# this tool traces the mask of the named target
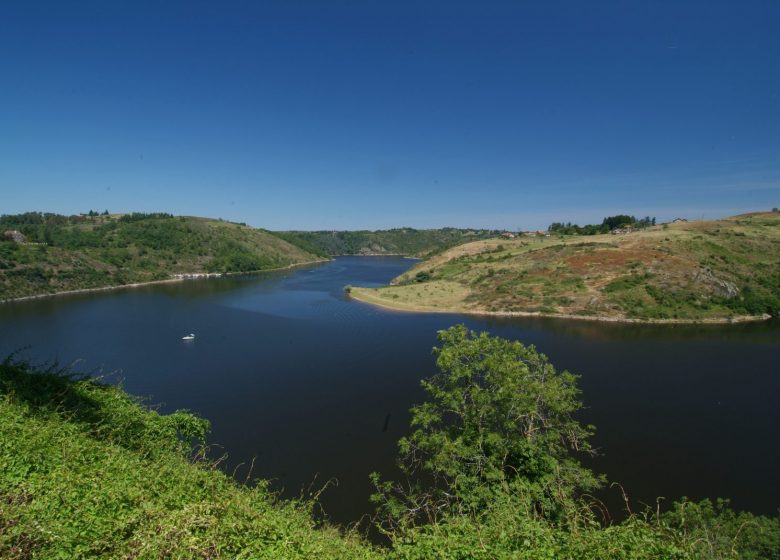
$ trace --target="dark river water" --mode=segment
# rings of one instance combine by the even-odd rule
[[[68,296],[0,305],[0,356],[22,348],[22,355],[35,361],[77,362],[77,370],[103,375],[168,410],[187,408],[212,421],[210,441],[230,456],[225,468],[243,481],[254,458],[252,476],[271,479],[291,497],[331,479],[339,481],[321,498],[325,511],[334,521],[349,522],[370,511],[368,474],[374,470],[392,474],[397,440],[408,431],[408,407],[423,398],[419,380],[436,372],[432,353],[437,330],[459,323],[538,346],[558,368],[578,372],[586,408],[582,419],[598,427],[594,442],[602,454],[589,465],[623,486],[634,504],[655,504],[656,497],[730,497],[735,507],[769,515],[780,507],[780,405],[780,322],[724,326],[639,326],[542,319],[477,319],[454,315],[396,313],[352,301],[342,292],[345,285],[379,286],[406,269],[413,261],[395,257],[342,257],[323,265],[291,271],[153,286],[113,292]],[[616,489],[605,496],[613,511],[621,508]],[[195,332],[194,342],[181,341],[182,335]]]

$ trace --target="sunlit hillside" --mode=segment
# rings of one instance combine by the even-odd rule
[[[279,268],[322,259],[263,230],[220,220],[191,217],[176,217],[165,214],[144,214],[73,216],[68,217],[51,214],[28,213],[19,215],[0,217],[0,230],[5,234],[0,241],[0,300],[25,296],[169,279],[177,274],[243,272]],[[17,232],[23,236],[15,240],[9,232]]]
[[[746,214],[716,221],[677,222],[628,233],[585,236],[537,236],[479,241],[454,248],[419,264],[393,281],[391,286],[374,290],[355,288],[351,292],[359,299],[399,309],[431,311],[450,311],[555,315],[617,319],[682,320],[725,320],[777,314],[780,309],[780,212]]]

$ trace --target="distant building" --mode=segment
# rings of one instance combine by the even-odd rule
[[[511,232],[503,232],[501,235],[501,237],[509,239],[511,239],[515,238],[515,234]]]
[[[8,230],[4,232],[4,238],[12,240],[18,243],[24,243],[26,238],[20,231],[16,230]]]
[[[611,230],[611,234],[616,235],[626,234],[634,232],[634,228],[630,226],[626,225],[626,226],[615,228]]]
[[[685,218],[676,218],[671,222],[674,223],[682,222],[686,222],[689,221]]]

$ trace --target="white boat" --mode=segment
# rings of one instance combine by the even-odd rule
[[[193,340],[195,339],[195,335],[193,333],[189,333],[191,334],[182,337],[182,340]]]

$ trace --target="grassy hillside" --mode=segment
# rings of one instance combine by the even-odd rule
[[[399,228],[398,229],[371,231],[300,231],[276,232],[279,236],[309,252],[324,256],[347,255],[368,255],[397,254],[421,257],[425,257],[447,248],[478,239],[493,237],[498,232],[487,230],[472,230],[449,228],[422,230],[410,228]]]
[[[741,215],[724,220],[674,223],[622,235],[527,237],[508,240],[486,240],[462,245],[426,260],[393,281],[391,286],[378,289],[352,288],[352,294],[359,299],[398,309],[487,313],[530,313],[615,319],[658,320],[727,320],[745,316],[779,315],[780,311],[780,212]]]
[[[164,416],[144,408],[119,389],[86,380],[70,379],[53,372],[33,372],[25,364],[8,362],[0,364],[0,557],[8,560],[64,558],[178,558],[182,559],[247,558],[375,558],[374,550],[354,536],[313,522],[310,502],[278,501],[263,482],[253,487],[238,485],[195,452],[190,442],[202,441],[208,423],[184,412]]]
[[[208,272],[242,272],[276,268],[312,261],[319,258],[267,232],[234,223],[202,218],[176,217],[164,214],[132,214],[120,216],[63,216],[48,214],[29,213],[20,215],[0,217],[0,233],[10,230],[20,230],[27,240],[23,244],[0,237],[0,300],[32,295],[166,279],[177,273]]]

